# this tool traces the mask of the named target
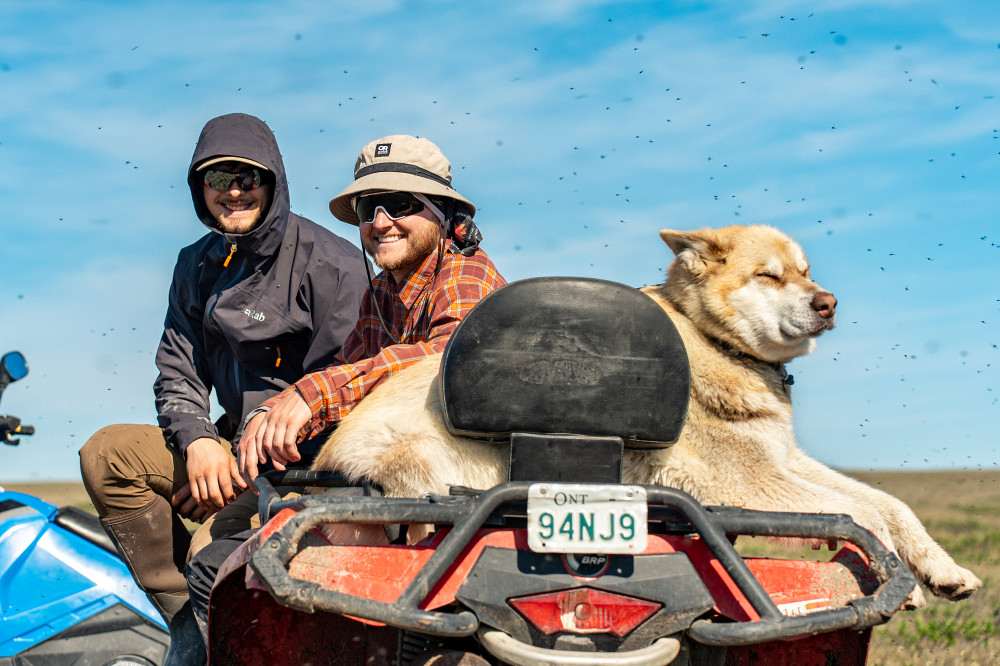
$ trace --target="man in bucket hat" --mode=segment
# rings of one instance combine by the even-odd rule
[[[458,323],[475,304],[505,282],[487,255],[478,246],[481,237],[472,220],[476,207],[451,187],[450,163],[435,144],[426,139],[396,134],[371,142],[361,152],[355,166],[355,181],[330,201],[330,210],[339,220],[359,226],[362,245],[382,271],[373,281],[362,303],[358,323],[331,366],[308,375],[266,402],[248,420],[239,447],[240,470],[250,483],[257,474],[257,465],[271,459],[277,469],[300,459],[296,444],[332,427],[382,380],[432,353],[442,352]]]
[[[426,139],[394,134],[366,144],[356,161],[354,182],[330,201],[330,211],[340,220],[359,227],[362,245],[382,271],[372,281],[362,303],[357,324],[330,367],[308,374],[249,414],[238,450],[240,471],[251,484],[259,466],[269,460],[279,469],[302,460],[298,445],[334,427],[361,399],[391,375],[433,353],[441,353],[459,322],[484,297],[506,283],[489,258],[479,247],[481,236],[472,219],[476,207],[451,186],[451,165],[436,145]],[[204,631],[209,594],[218,571],[225,560],[253,531],[218,540],[201,551],[188,566],[188,583],[195,612]]]

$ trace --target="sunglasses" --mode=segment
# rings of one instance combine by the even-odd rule
[[[381,208],[390,219],[395,220],[421,212],[424,208],[424,204],[409,193],[403,192],[393,192],[382,194],[358,197],[355,202],[354,207],[359,219],[362,224],[371,224],[374,220],[377,213],[377,209]]]
[[[263,181],[262,173],[259,169],[254,168],[235,173],[219,170],[210,169],[205,171],[204,178],[204,184],[213,189],[222,192],[226,192],[232,188],[234,181],[239,188],[244,191],[249,191],[255,189],[261,185]]]

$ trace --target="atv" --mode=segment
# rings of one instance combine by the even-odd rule
[[[452,433],[489,440],[509,453],[509,480],[487,490],[453,487],[449,493],[412,498],[381,497],[377,485],[367,480],[352,484],[338,474],[301,471],[269,472],[256,480],[263,528],[228,559],[216,580],[209,606],[210,664],[615,664],[865,664],[871,627],[889,621],[917,583],[912,573],[870,533],[845,516],[767,512],[700,504],[680,489],[621,483],[625,451],[667,447],[681,436],[690,390],[690,375],[684,345],[668,316],[649,298],[626,285],[582,278],[538,278],[513,283],[484,299],[456,329],[442,357],[440,391],[446,424]],[[740,536],[778,537],[844,545],[826,562],[742,557],[733,545]],[[389,545],[339,545],[324,537],[325,524],[381,524]],[[365,496],[352,497],[318,492],[283,500],[283,486],[359,486]],[[405,536],[415,525],[434,526],[428,537],[410,544]]]
[[[72,506],[57,507],[28,494],[0,489],[0,666],[17,666],[35,664],[72,664],[76,666],[152,666],[163,662],[170,640],[165,623],[136,584],[96,516]],[[0,395],[10,383],[26,376],[29,368],[22,354],[12,351],[0,357]],[[34,427],[22,424],[18,417],[0,414],[0,441],[8,445],[19,446],[21,436],[33,435]]]

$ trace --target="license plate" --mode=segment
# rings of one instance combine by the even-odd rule
[[[536,483],[529,487],[527,506],[529,548],[536,552],[565,553],[633,554],[645,551],[647,540],[647,496],[644,488],[636,486],[593,484]]]

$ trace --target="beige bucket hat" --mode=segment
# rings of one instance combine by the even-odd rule
[[[353,206],[353,199],[362,193],[393,191],[420,193],[425,195],[449,197],[467,205],[471,216],[475,214],[475,206],[451,187],[451,165],[436,144],[426,139],[405,135],[391,135],[370,142],[362,150],[355,164],[355,181],[332,199],[329,205],[332,214],[339,220],[357,226],[359,221]]]

